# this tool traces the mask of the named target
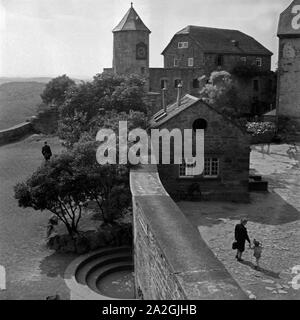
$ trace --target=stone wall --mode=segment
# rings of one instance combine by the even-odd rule
[[[33,128],[31,123],[29,122],[24,122],[26,123],[22,123],[10,128],[3,130],[0,131],[0,145],[3,145],[20,139],[32,133],[33,133]]]
[[[198,88],[194,86],[193,81],[199,78],[204,75],[204,69],[200,68],[149,68],[149,85],[150,91],[157,92],[161,92],[161,81],[166,79],[166,100],[167,104],[171,103],[176,101],[177,93],[177,88],[175,85],[175,80],[180,79],[182,82],[182,92],[192,94],[196,96],[200,94],[200,83]]]
[[[175,300],[182,299],[186,300],[197,299],[222,299],[226,300],[247,299],[247,296],[212,252],[201,237],[196,227],[192,226],[188,220],[166,192],[161,183],[155,167],[151,165],[131,171],[130,176],[131,189],[133,197],[134,229],[134,255],[136,290],[137,297],[141,299],[160,300],[168,299]]]
[[[58,120],[59,116],[57,111],[55,109],[51,110],[51,108],[38,112],[37,116],[32,117],[31,122],[35,132],[46,134],[53,134],[57,131],[58,125]]]
[[[144,76],[148,79],[149,65],[149,31],[121,31],[119,32],[114,32],[113,53],[113,69],[114,73],[121,74],[139,74]],[[147,58],[143,60],[137,59],[136,54],[136,45],[140,43],[144,43],[147,47]]]
[[[168,193],[175,199],[181,198],[182,199],[189,196],[189,187],[193,184],[197,183],[200,187],[202,199],[213,200],[243,201],[247,202],[249,198],[248,189],[249,166],[250,144],[250,137],[240,129],[232,122],[228,120],[200,100],[200,101],[159,126],[159,129],[167,129],[171,132],[175,128],[180,129],[183,137],[185,129],[191,129],[195,120],[201,118],[207,120],[207,128],[204,135],[204,158],[219,158],[219,177],[208,177],[198,176],[188,178],[179,176],[179,165],[175,164],[159,165],[158,168],[161,180]],[[171,164],[173,147],[171,143]],[[195,147],[195,140],[193,143]]]

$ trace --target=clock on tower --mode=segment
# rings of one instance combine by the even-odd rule
[[[146,60],[147,58],[147,45],[145,43],[141,42],[136,45],[136,59],[139,60]]]

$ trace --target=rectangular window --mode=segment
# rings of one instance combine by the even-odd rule
[[[223,60],[223,55],[218,55],[216,61],[217,66],[223,66],[224,60],[223,62],[224,58]]]
[[[217,158],[205,158],[204,167],[204,177],[210,177],[214,178],[219,176],[219,159]],[[191,158],[191,160],[185,159],[183,163],[179,166],[179,177],[182,177],[191,178],[198,175],[200,174],[196,171],[196,162],[195,164]]]
[[[204,176],[207,177],[217,177],[219,174],[219,159],[217,158],[205,158],[204,167]]]
[[[199,82],[198,78],[195,79],[194,78],[192,84],[193,88],[200,88],[200,80]]]
[[[178,47],[179,49],[188,48],[188,42],[178,42]]]
[[[259,67],[263,66],[262,65],[262,58],[256,58],[256,65]]]
[[[255,91],[259,91],[259,81],[255,79],[254,81],[253,79],[253,90]]]
[[[178,67],[179,65],[179,59],[175,58],[174,59],[174,67]]]
[[[194,58],[188,58],[188,65],[189,67],[193,67],[194,65]]]
[[[241,57],[240,60],[244,63],[248,62],[247,61],[247,57]]]
[[[191,178],[198,174],[195,173],[196,163],[194,160],[195,159],[185,159],[181,165],[179,167],[179,176],[182,177],[189,177]]]

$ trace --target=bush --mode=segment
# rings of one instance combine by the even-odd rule
[[[246,125],[247,131],[252,137],[252,143],[264,143],[271,142],[275,134],[275,130],[276,128],[274,123],[270,122],[248,122]]]

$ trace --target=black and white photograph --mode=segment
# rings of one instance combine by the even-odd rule
[[[97,311],[99,317],[151,315],[199,315],[201,306],[194,301],[257,300],[300,300],[300,0],[127,0],[0,0],[0,300],[79,300],[105,302],[107,306]],[[133,306],[144,301],[175,301],[170,305],[150,304],[144,310]]]

